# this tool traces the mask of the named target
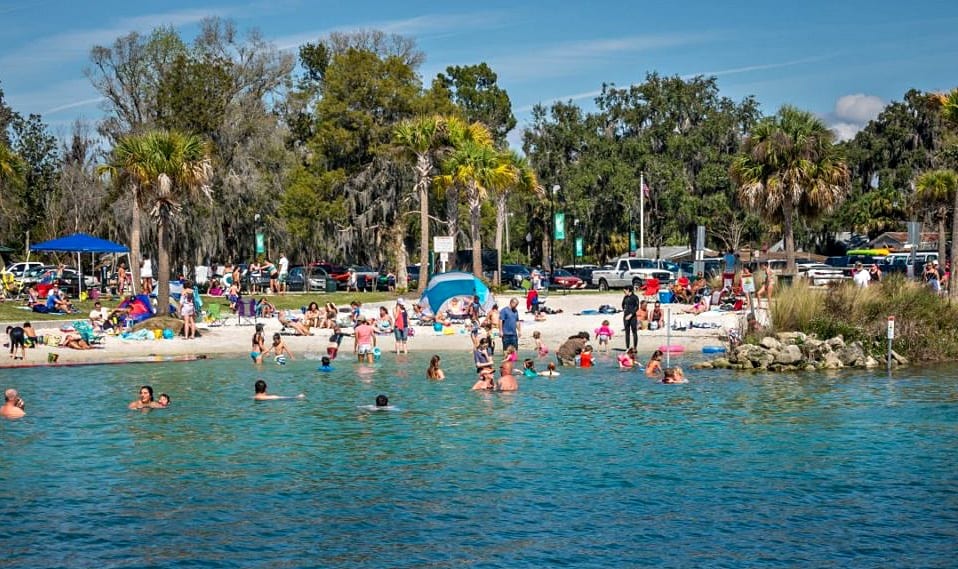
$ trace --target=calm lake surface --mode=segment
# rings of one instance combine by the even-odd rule
[[[474,378],[469,354],[444,354],[445,382],[425,381],[426,353],[398,360],[390,353],[368,368],[341,357],[333,373],[319,374],[312,359],[254,368],[248,360],[212,360],[189,363],[0,371],[0,387],[17,387],[28,404],[26,419],[0,422],[0,567],[509,567],[956,567],[958,556],[958,368],[912,369],[889,377],[883,373],[750,375],[691,370],[689,385],[663,385],[614,369],[609,356],[590,370],[563,370],[562,377],[520,380],[521,391],[510,395],[469,392]],[[145,412],[126,410],[142,383],[173,396],[172,408]],[[308,396],[300,401],[252,402],[252,384],[265,378],[271,393]],[[384,392],[397,409],[374,412],[363,408]]]

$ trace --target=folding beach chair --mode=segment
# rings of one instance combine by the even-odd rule
[[[221,314],[222,308],[221,304],[214,302],[210,302],[205,305],[205,320],[209,326],[215,327],[224,325],[225,322]]]
[[[85,321],[73,321],[73,329],[81,336],[84,341],[91,345],[102,344],[104,340],[105,335],[101,333],[97,333],[89,322]]]
[[[257,302],[255,298],[251,298],[247,299],[241,299],[236,302],[237,325],[244,325],[244,318],[247,325],[255,325],[257,317]]]

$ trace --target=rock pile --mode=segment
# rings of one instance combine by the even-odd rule
[[[757,344],[746,344],[736,347],[726,355],[694,366],[700,369],[766,370],[773,371],[809,371],[825,369],[839,369],[848,367],[869,368],[880,367],[881,363],[866,352],[861,342],[857,341],[846,343],[841,335],[824,341],[800,332],[781,332],[773,336],[766,336]],[[907,359],[893,351],[892,356],[893,365],[907,365]]]

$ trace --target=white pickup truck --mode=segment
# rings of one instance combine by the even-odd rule
[[[615,261],[613,269],[602,269],[593,271],[592,282],[596,284],[600,290],[608,290],[612,288],[621,288],[629,286],[641,287],[647,279],[655,277],[663,285],[669,284],[674,278],[673,273],[660,267],[655,260],[630,257],[623,257]]]

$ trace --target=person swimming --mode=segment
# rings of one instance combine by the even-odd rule
[[[128,408],[135,410],[150,408],[157,408],[161,406],[158,402],[154,401],[154,393],[153,388],[149,385],[142,385],[139,391],[139,398],[129,404]]]
[[[549,362],[546,371],[541,372],[537,375],[548,377],[557,377],[561,374],[556,370],[556,366],[554,362]]]
[[[523,376],[529,378],[538,376],[539,374],[535,369],[534,364],[534,360],[526,358],[524,362]]]
[[[294,397],[274,395],[267,393],[267,383],[261,379],[255,382],[254,387],[254,400],[269,400],[296,399],[306,398],[302,393]]]
[[[164,408],[168,407],[171,403],[171,399],[169,395],[165,393],[161,393],[158,398],[157,402],[159,407]]]
[[[660,350],[655,350],[653,353],[645,370],[645,375],[648,377],[658,377],[663,370],[661,362],[664,353]]]
[[[664,369],[664,376],[661,382],[667,384],[675,384],[686,383],[688,382],[684,375],[683,371],[681,367],[673,367]]]
[[[323,356],[321,359],[321,364],[317,371],[326,372],[330,372],[335,369],[331,366],[331,361],[329,356]]]

